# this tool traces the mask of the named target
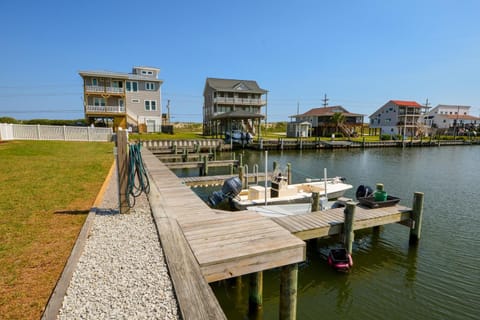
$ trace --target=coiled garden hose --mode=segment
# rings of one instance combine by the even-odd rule
[[[141,143],[135,144],[130,144],[129,149],[128,173],[127,188],[127,203],[131,209],[135,204],[136,198],[144,192],[147,194],[149,193],[150,189],[149,179],[145,169],[141,153]]]

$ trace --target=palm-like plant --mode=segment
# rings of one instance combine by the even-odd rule
[[[338,127],[345,122],[345,117],[343,113],[339,112],[336,112],[332,115],[331,120],[335,125],[336,129],[335,131],[338,132]]]

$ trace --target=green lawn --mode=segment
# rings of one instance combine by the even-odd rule
[[[0,142],[0,318],[38,319],[63,269],[77,236],[113,162],[113,144],[108,143],[23,141]]]

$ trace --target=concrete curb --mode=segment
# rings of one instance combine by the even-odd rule
[[[57,282],[54,289],[51,294],[41,317],[42,320],[53,320],[57,319],[59,311],[62,306],[63,300],[80,257],[85,247],[86,241],[94,221],[96,212],[104,197],[107,188],[113,175],[116,165],[115,161],[114,161],[104,182],[99,192],[83,226],[77,238],[73,248],[60,277]]]

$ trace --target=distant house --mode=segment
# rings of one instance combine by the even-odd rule
[[[344,135],[349,136],[356,132],[360,131],[363,125],[364,115],[361,114],[351,113],[341,106],[334,106],[330,107],[321,107],[311,109],[305,113],[290,116],[291,120],[287,125],[287,137],[325,136],[328,136],[338,131]],[[334,123],[334,116],[337,112],[343,116],[343,123]]]
[[[442,130],[446,131],[451,130],[458,130],[454,133],[462,133],[462,131],[476,129],[480,126],[480,118],[470,115],[470,106],[454,105],[438,105],[428,112],[424,117],[424,123],[431,126],[434,130]]]
[[[389,134],[409,136],[416,136],[421,130],[421,122],[420,122],[424,107],[415,101],[390,100],[371,115],[369,116],[370,120],[370,128],[380,128],[382,134]]]
[[[262,111],[262,107],[267,105],[266,95],[268,91],[259,87],[256,81],[248,80],[242,80],[207,78],[204,89],[203,124],[203,131],[204,135],[224,135],[236,130],[244,132],[248,132],[253,136],[260,132],[260,124],[265,115]]]
[[[163,81],[157,78],[161,69],[149,67],[133,67],[132,73],[109,72],[103,71],[80,71],[79,73],[83,80],[84,104],[84,111],[86,120],[89,124],[110,126],[114,128],[120,127],[124,129],[130,128],[144,130],[150,132],[157,131],[161,131],[162,118],[161,105],[161,86]]]

